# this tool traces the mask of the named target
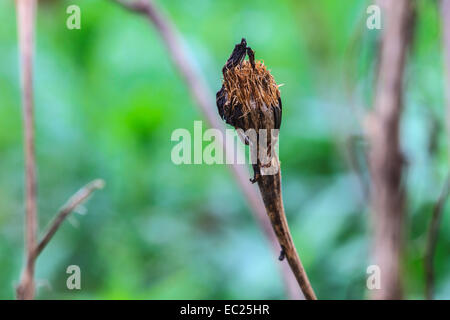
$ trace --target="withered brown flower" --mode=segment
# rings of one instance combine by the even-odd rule
[[[281,248],[279,260],[286,258],[297,280],[306,299],[317,299],[299,257],[290,233],[283,205],[281,187],[281,175],[279,162],[274,147],[277,141],[278,133],[281,124],[282,106],[279,89],[273,77],[261,61],[255,61],[254,54],[251,48],[247,46],[246,40],[242,39],[241,43],[237,44],[222,70],[223,76],[223,83],[221,89],[217,92],[216,99],[219,115],[229,124],[235,127],[244,142],[249,145],[251,149],[257,149],[257,161],[252,160],[254,175],[252,182],[257,182],[266,211]],[[262,130],[266,133],[265,138],[261,134]],[[249,60],[244,60],[248,54]],[[259,143],[264,139],[266,143]],[[252,159],[255,154],[252,150]],[[277,132],[273,136],[273,131]]]
[[[260,174],[260,168],[269,165],[272,158],[272,147],[276,142],[276,138],[281,125],[282,107],[279,88],[273,77],[262,61],[255,61],[254,53],[251,48],[247,46],[246,40],[243,38],[240,44],[237,44],[222,70],[223,76],[223,84],[221,89],[217,92],[216,99],[219,114],[223,120],[237,129],[243,140],[246,144],[250,144],[258,158],[253,165],[255,175],[251,181],[256,182]],[[266,145],[262,150],[260,141],[261,129],[265,129]],[[249,129],[255,130],[255,137],[245,134]],[[261,155],[267,155],[269,163],[263,161]],[[244,60],[248,54],[250,60]]]

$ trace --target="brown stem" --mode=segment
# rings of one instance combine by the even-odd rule
[[[36,187],[36,171],[34,141],[33,95],[32,73],[33,69],[34,24],[36,8],[36,0],[17,0],[17,17],[21,78],[24,132],[25,176],[25,198],[26,206],[25,229],[26,257],[26,264],[22,276],[21,286],[18,291],[18,299],[33,299],[34,295],[34,275],[35,261],[33,252],[36,242],[37,220]]]
[[[46,246],[56,232],[59,228],[61,224],[68,215],[76,208],[81,204],[88,199],[88,197],[96,190],[104,188],[104,180],[98,179],[89,183],[77,191],[63,206],[59,211],[51,223],[50,226],[41,240],[37,246],[35,250],[35,257],[37,258]]]
[[[284,209],[281,190],[281,174],[279,169],[278,173],[273,175],[261,175],[258,179],[258,185],[269,217],[273,228],[283,252],[287,259],[289,264],[304,295],[307,300],[315,300],[317,299],[302,264],[291,236]],[[283,253],[280,256],[282,259]]]
[[[161,37],[167,49],[174,64],[184,79],[187,86],[194,100],[204,115],[210,127],[218,129],[224,132],[224,126],[217,116],[215,109],[215,98],[202,76],[193,66],[186,54],[184,49],[181,44],[181,37],[169,18],[165,17],[155,5],[153,1],[135,0],[131,1],[117,0],[112,0],[120,4],[126,9],[143,15],[152,23]],[[251,211],[270,243],[273,251],[277,257],[279,253],[279,247],[277,239],[266,216],[266,212],[263,201],[255,189],[248,182],[248,173],[244,166],[231,163],[230,168],[250,207]],[[286,262],[281,263],[281,271],[287,290],[288,294],[291,299],[302,299],[301,293],[296,287],[296,281]],[[227,157],[233,154],[232,150],[228,151],[228,147],[224,143],[224,153]]]
[[[46,246],[52,238],[59,228],[61,224],[70,213],[76,208],[88,199],[88,198],[95,190],[103,188],[105,183],[100,179],[96,179],[78,190],[63,206],[59,211],[51,223],[40,242],[33,248],[31,257],[33,266],[36,260]],[[18,299],[25,299],[24,294],[30,289],[28,288],[30,279],[25,272],[16,291]],[[32,299],[34,295],[34,288],[33,286],[32,296],[27,299]]]
[[[427,241],[424,258],[425,274],[425,291],[426,299],[430,300],[433,298],[434,284],[434,269],[433,265],[436,247],[438,238],[440,222],[441,222],[445,204],[449,196],[450,192],[450,173],[447,178],[439,198],[434,207],[430,224],[427,237]]]
[[[373,255],[374,261],[379,267],[381,271],[381,289],[372,291],[372,298],[377,299],[402,299],[401,270],[405,216],[404,203],[404,190],[402,186],[402,173],[404,169],[404,161],[400,146],[399,135],[399,124],[402,111],[403,77],[408,45],[411,33],[413,12],[410,0],[397,0],[395,1],[380,1],[384,9],[383,14],[384,20],[382,46],[380,54],[379,69],[374,106],[374,110],[367,120],[367,126],[370,149],[369,157],[371,177],[371,199],[374,227],[374,242]]]

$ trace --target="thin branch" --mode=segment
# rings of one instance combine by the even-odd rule
[[[16,291],[18,300],[30,300],[34,298],[35,292],[34,274],[36,259],[51,239],[64,219],[96,189],[102,188],[105,183],[101,180],[95,180],[77,192],[66,204],[60,211],[42,240],[36,246],[37,232],[38,227],[37,218],[36,179],[36,166],[34,140],[35,140],[33,90],[33,62],[34,40],[34,28],[37,2],[34,0],[16,0],[17,10],[17,21],[18,29],[22,95],[24,127],[25,173],[25,190],[26,212],[25,224],[26,252],[26,264],[22,274],[21,279]]]
[[[426,287],[425,291],[426,299],[430,300],[433,298],[434,286],[434,259],[438,237],[440,224],[444,210],[445,204],[450,194],[450,173],[447,178],[438,200],[435,205],[433,211],[431,221],[429,227],[426,247],[424,259],[425,271],[425,283]]]
[[[50,225],[40,242],[33,248],[31,257],[33,266],[34,265],[38,257],[42,252],[59,228],[61,224],[70,213],[80,205],[85,202],[94,191],[103,188],[105,184],[103,180],[97,178],[80,189],[64,204],[50,224]],[[20,283],[17,288],[17,299],[25,299],[24,295],[28,289],[28,282],[27,278],[23,276]],[[27,299],[32,299],[34,295],[34,288],[33,286],[32,296]]]
[[[411,39],[411,30],[413,23],[413,13],[412,2],[408,0],[385,1],[380,1],[384,8],[383,15],[385,23],[383,27],[382,44],[380,55],[379,68],[374,105],[374,110],[368,117],[366,124],[370,147],[369,159],[371,176],[371,202],[374,226],[374,242],[373,255],[375,264],[379,266],[381,273],[381,289],[372,291],[372,298],[377,299],[402,299],[401,269],[401,260],[403,249],[404,226],[405,220],[403,179],[404,161],[400,146],[399,131],[400,120],[402,112],[403,78],[408,46]]]
[[[194,100],[204,115],[210,127],[218,129],[224,132],[224,126],[217,116],[215,110],[215,100],[214,96],[201,75],[195,68],[185,53],[182,43],[182,39],[175,27],[169,19],[163,15],[155,5],[153,1],[135,0],[131,1],[117,0],[111,0],[121,5],[126,9],[144,16],[152,23],[160,35],[167,49],[174,64],[184,79],[187,86]],[[276,237],[272,229],[270,222],[267,217],[264,204],[256,189],[248,183],[248,173],[243,166],[232,164],[230,168],[250,207],[251,211],[270,243],[275,256],[278,257],[280,248]],[[281,269],[284,281],[290,298],[295,299],[303,299],[297,288],[296,280],[291,271],[288,264],[285,260],[281,265]],[[224,144],[224,151],[227,158],[234,153],[227,151],[228,145]]]
[[[51,223],[45,234],[37,246],[35,250],[35,258],[37,258],[57,231],[64,220],[72,211],[88,199],[88,198],[95,190],[102,189],[105,185],[104,181],[100,179],[96,179],[83,187],[76,192],[63,206],[59,211]]]
[[[34,268],[35,270],[33,251],[36,243],[37,221],[36,186],[36,167],[34,141],[33,90],[33,64],[34,28],[36,9],[36,0],[17,0],[17,19],[19,43],[19,49],[21,78],[24,131],[25,175],[25,191],[26,213],[25,221],[26,263],[22,276],[22,285],[18,297],[20,299],[33,299],[34,295]]]

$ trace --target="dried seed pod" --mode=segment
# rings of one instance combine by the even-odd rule
[[[255,61],[254,54],[251,48],[247,46],[246,40],[242,39],[241,43],[236,45],[231,55],[222,70],[223,76],[223,84],[221,89],[217,92],[216,99],[219,115],[229,124],[235,127],[245,143],[253,147],[252,153],[256,154],[258,159],[254,165],[255,176],[252,182],[256,181],[260,172],[260,168],[270,165],[274,155],[272,146],[275,145],[281,123],[282,107],[279,88],[273,77],[261,61]],[[264,129],[266,139],[265,143],[260,143],[261,129]],[[251,129],[257,134],[253,137],[245,133]],[[249,60],[244,60],[248,53]]]

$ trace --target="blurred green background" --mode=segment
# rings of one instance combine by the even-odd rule
[[[36,141],[38,168],[39,223],[41,232],[60,206],[80,187],[94,178],[103,178],[108,185],[85,204],[87,215],[74,214],[63,225],[37,262],[38,299],[286,299],[277,263],[264,236],[256,224],[228,169],[223,165],[174,165],[169,157],[174,143],[170,139],[173,130],[184,127],[193,133],[193,121],[203,119],[153,27],[145,20],[106,0],[39,1],[35,65]],[[350,0],[324,0],[316,1],[166,0],[157,3],[173,20],[183,37],[193,61],[206,77],[209,87],[215,92],[221,86],[221,69],[234,46],[243,36],[271,70],[278,83],[282,83],[283,115],[280,142],[285,206],[295,242],[319,299],[366,299],[366,269],[370,262],[370,219],[364,187],[369,180],[363,152],[368,147],[361,137],[362,124],[357,114],[370,109],[380,32],[366,29],[366,8],[372,1]],[[419,0],[416,33],[405,77],[407,86],[401,139],[407,159],[408,225],[407,257],[403,263],[407,298],[423,298],[424,286],[423,254],[430,215],[448,170],[449,155],[445,132],[441,32],[437,1]],[[14,0],[0,1],[0,243],[0,298],[12,300],[23,264],[24,170],[17,39]],[[450,298],[450,205],[446,205],[436,256],[436,298]],[[81,290],[68,290],[66,268],[71,264],[79,265],[82,273]],[[68,30],[66,9],[72,3],[81,7],[81,30]]]

